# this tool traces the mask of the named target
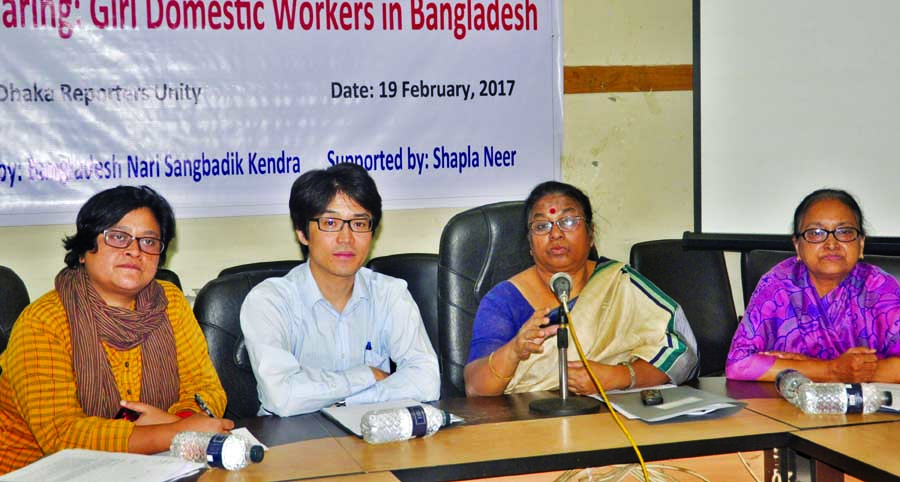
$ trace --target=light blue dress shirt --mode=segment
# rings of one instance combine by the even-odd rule
[[[261,402],[260,414],[288,416],[312,412],[341,401],[351,404],[378,402],[397,399],[434,400],[439,398],[440,385],[438,361],[429,340],[418,309],[404,281],[362,268],[356,273],[352,294],[343,311],[339,312],[323,297],[310,271],[309,264],[303,263],[281,278],[270,278],[257,285],[247,296],[242,306],[240,319]],[[388,372],[391,358],[397,364],[396,372],[377,383],[369,366]]]

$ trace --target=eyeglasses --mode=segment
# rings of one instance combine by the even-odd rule
[[[152,237],[137,237],[120,230],[107,229],[103,231],[103,238],[106,245],[114,248],[123,249],[128,248],[134,240],[138,240],[138,246],[141,252],[153,255],[160,255],[166,245],[162,240]]]
[[[812,228],[799,233],[799,236],[809,243],[817,244],[826,241],[829,235],[833,235],[836,240],[840,242],[850,242],[856,240],[859,236],[860,232],[857,228],[851,227],[839,227],[833,230],[827,230],[823,228]]]
[[[342,230],[344,225],[347,224],[352,232],[363,233],[373,231],[373,221],[368,218],[361,218],[348,220],[344,219],[328,217],[320,217],[318,218],[313,218],[309,221],[315,221],[317,224],[320,231],[329,232],[338,232]]]
[[[532,221],[528,226],[532,233],[538,235],[544,235],[551,232],[553,225],[555,225],[562,231],[567,232],[571,232],[576,230],[584,218],[581,216],[566,216],[553,221],[546,220],[542,221]]]

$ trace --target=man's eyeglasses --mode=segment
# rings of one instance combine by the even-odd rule
[[[363,233],[373,231],[373,221],[368,218],[361,218],[348,220],[344,219],[329,217],[320,217],[318,218],[313,218],[309,221],[315,221],[317,224],[320,231],[329,232],[337,232],[343,229],[344,224],[347,224],[352,232]]]
[[[166,245],[161,239],[150,237],[137,237],[123,231],[111,229],[103,230],[103,238],[106,245],[113,248],[124,249],[129,247],[135,239],[138,241],[138,246],[141,252],[153,255],[160,255]]]
[[[809,243],[817,244],[826,241],[829,235],[833,235],[836,240],[840,242],[850,242],[855,240],[859,237],[860,231],[854,227],[839,227],[833,230],[827,230],[823,228],[812,228],[799,233],[799,236]]]
[[[528,226],[532,233],[538,235],[544,235],[550,233],[554,224],[562,231],[567,232],[571,232],[576,230],[584,218],[581,216],[566,216],[553,221],[546,220],[540,221],[532,221]]]

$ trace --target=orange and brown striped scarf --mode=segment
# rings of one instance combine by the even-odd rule
[[[86,415],[113,418],[119,409],[120,395],[101,341],[118,350],[128,350],[140,345],[142,362],[141,391],[140,401],[165,410],[178,400],[180,381],[178,374],[174,336],[166,310],[168,303],[164,289],[153,280],[137,294],[134,310],[109,306],[94,288],[85,270],[65,268],[55,278],[55,287],[65,309],[70,327],[73,350],[73,364],[79,401]]]

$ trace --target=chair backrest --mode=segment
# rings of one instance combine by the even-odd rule
[[[210,356],[228,398],[226,416],[233,419],[256,416],[260,405],[256,384],[240,325],[240,309],[245,298],[252,288],[265,279],[274,276],[271,270],[254,272],[250,271],[219,277],[210,281],[198,292],[194,305],[194,312],[206,339]]]
[[[397,278],[405,280],[411,295],[418,306],[430,341],[436,353],[440,354],[437,315],[437,281],[438,255],[427,253],[405,253],[372,258],[367,265],[373,271]]]
[[[455,215],[444,227],[440,241],[438,275],[438,298],[439,341],[443,372],[441,385],[458,395],[465,395],[465,388],[463,371],[467,361],[475,313],[483,296],[498,283],[531,266],[533,261],[529,253],[524,217],[524,203],[520,201],[489,204],[468,210]]]
[[[270,271],[272,276],[282,276],[295,267],[305,262],[305,260],[298,259],[284,260],[259,262],[239,265],[223,269],[218,275],[219,278],[228,275],[246,272],[253,272]]]
[[[792,251],[760,250],[753,250],[741,253],[741,276],[743,297],[745,306],[749,303],[750,298],[758,283],[761,277],[781,261],[796,255],[796,253]]]
[[[0,265],[0,353],[4,352],[7,345],[12,328],[21,311],[31,302],[25,285],[21,278],[11,269]]]
[[[755,250],[742,253],[741,261],[742,275],[742,288],[745,304],[747,305],[761,277],[774,267],[778,263],[797,254],[792,251]],[[865,262],[879,267],[896,278],[900,279],[900,256],[872,255],[866,255],[864,259]]]
[[[169,269],[163,268],[158,268],[155,278],[159,280],[162,280],[170,282],[177,286],[179,289],[183,291],[179,276],[173,271]]]
[[[733,297],[723,252],[715,250],[685,250],[681,240],[660,240],[638,243],[631,247],[630,264],[678,303],[685,313],[697,341],[700,360],[699,376],[718,374],[724,371],[730,345],[738,323]]]

